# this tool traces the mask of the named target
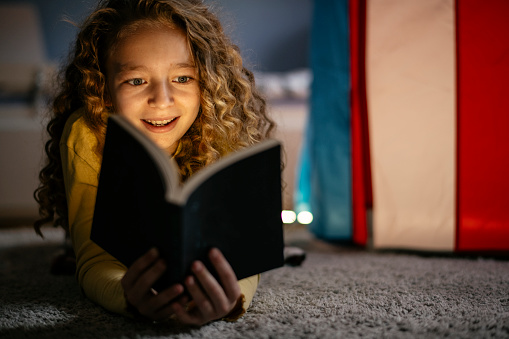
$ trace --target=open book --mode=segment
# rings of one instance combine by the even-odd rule
[[[274,140],[267,140],[227,156],[199,171],[181,185],[176,162],[140,131],[121,116],[116,115],[109,117],[91,235],[91,239],[122,263],[128,267],[152,247],[157,247],[168,268],[164,275],[154,287],[157,291],[175,283],[181,283],[190,272],[190,266],[194,260],[202,260],[211,272],[215,273],[207,258],[208,251],[214,246],[220,249],[234,270],[239,280],[283,265],[283,234],[281,216],[281,185],[280,144]]]

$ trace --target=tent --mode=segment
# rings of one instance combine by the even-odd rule
[[[509,250],[509,180],[506,175],[509,164],[509,101],[509,2],[502,0],[475,1],[471,0],[316,0],[314,4],[313,25],[311,39],[311,67],[313,71],[309,119],[303,151],[296,206],[309,206],[315,218],[309,229],[320,238],[353,242],[378,249],[389,248],[460,252]]]

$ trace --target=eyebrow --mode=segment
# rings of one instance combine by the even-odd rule
[[[177,69],[178,68],[196,68],[196,65],[195,65],[191,63],[179,63],[175,65]]]
[[[128,64],[118,64],[118,63],[115,65],[119,73],[130,71],[142,70],[148,70],[147,66],[141,65],[131,66]],[[180,69],[192,68],[194,69],[197,67],[193,64],[184,62],[185,63],[178,63],[173,66],[173,68]]]

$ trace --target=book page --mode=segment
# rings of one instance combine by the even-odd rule
[[[224,169],[241,160],[279,145],[278,141],[273,139],[269,139],[259,143],[228,155],[214,163],[201,170],[190,178],[183,186],[179,192],[175,191],[169,192],[166,197],[168,202],[180,205],[184,205],[191,194],[205,181],[214,174]]]

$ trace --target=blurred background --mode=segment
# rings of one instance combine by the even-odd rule
[[[257,84],[268,100],[270,114],[279,126],[275,137],[283,142],[285,158],[283,208],[297,213],[288,215],[290,224],[303,224],[316,237],[333,242],[345,242],[376,249],[406,249],[443,252],[509,251],[509,180],[506,173],[509,166],[509,101],[506,96],[509,91],[509,2],[505,0],[414,0],[205,0],[218,15],[231,38],[240,47],[247,67],[254,71]],[[26,224],[36,216],[37,209],[32,197],[41,163],[45,103],[54,83],[53,76],[66,55],[77,29],[67,21],[79,22],[92,10],[94,1],[35,0],[15,1],[0,0],[0,223],[11,225],[16,222]],[[304,213],[308,218],[294,221],[299,213]]]
[[[95,0],[0,0],[0,224],[9,225],[14,223],[26,224],[37,217],[37,207],[32,195],[37,185],[37,176],[41,165],[46,104],[54,82],[53,78],[62,62],[66,61],[70,46],[78,29],[71,23],[79,23],[95,8]],[[269,96],[272,115],[281,127],[276,137],[287,144],[287,167],[285,171],[287,186],[284,197],[286,208],[291,208],[295,167],[302,129],[307,111],[307,99],[310,80],[308,50],[311,20],[312,0],[206,0],[222,21],[225,30],[234,42],[240,47],[246,66],[255,72],[260,88]]]
[[[241,48],[243,56],[250,67],[262,71],[287,71],[308,66],[308,51],[309,31],[311,19],[312,0],[205,0],[218,15],[226,31],[235,43]],[[25,27],[32,24],[27,20],[34,21],[32,25],[37,28],[38,41],[30,41],[38,44],[47,60],[58,62],[67,55],[69,47],[76,33],[76,28],[67,21],[78,23],[92,11],[96,4],[95,0],[0,0],[1,8],[12,7],[25,7],[25,13],[32,11],[32,17],[22,17],[22,12],[17,12],[19,16],[9,17],[12,22],[18,22],[17,26],[1,26],[10,32],[10,36],[15,39],[17,33]]]

